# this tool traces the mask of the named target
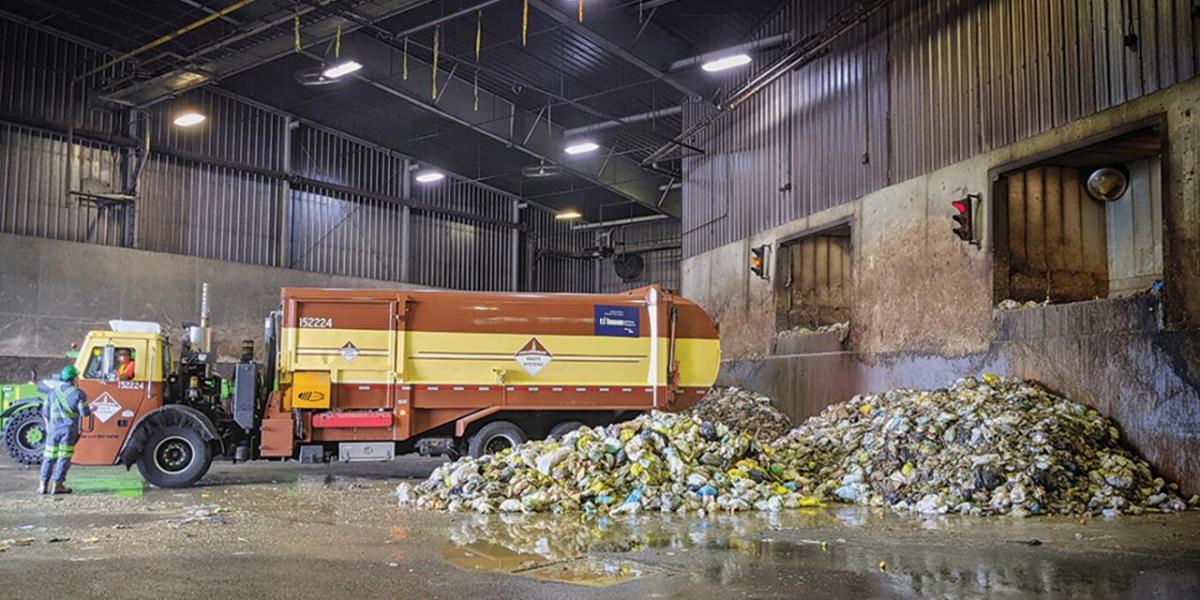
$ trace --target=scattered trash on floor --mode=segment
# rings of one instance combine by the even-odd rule
[[[964,378],[948,388],[929,391],[895,390],[883,394],[861,395],[832,406],[776,441],[768,426],[756,436],[721,421],[748,422],[743,412],[770,414],[770,401],[742,391],[722,390],[694,415],[654,413],[608,427],[581,428],[556,441],[535,441],[479,459],[467,457],[437,468],[428,480],[414,487],[402,483],[395,491],[402,505],[454,511],[499,512],[569,512],[631,514],[646,510],[667,512],[768,511],[819,505],[828,500],[934,515],[952,512],[977,515],[1098,514],[1106,516],[1186,510],[1175,485],[1155,476],[1146,462],[1121,446],[1118,428],[1098,412],[1055,395],[1036,383],[985,375],[980,379]]]
[[[722,424],[747,433],[760,440],[774,440],[789,432],[793,426],[790,419],[776,408],[768,396],[734,387],[728,388],[715,388],[707,393],[692,410],[691,414],[703,421]]]
[[[1020,310],[1020,309],[1041,307],[1049,305],[1049,300],[1040,301],[1033,301],[1033,300],[1022,302],[1012,299],[1005,299],[998,303],[995,307],[996,310],[1001,311]]]
[[[179,520],[170,522],[171,528],[180,528],[194,523],[215,524],[219,524],[224,523],[223,513],[228,511],[216,504],[201,504],[191,506],[185,509],[184,513]]]

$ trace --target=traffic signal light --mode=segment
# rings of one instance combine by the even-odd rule
[[[762,245],[760,246],[751,248],[750,266],[752,272],[760,278],[767,279],[766,262],[766,256],[769,245]]]
[[[973,218],[976,201],[980,200],[980,196],[974,194],[970,194],[963,198],[954,200],[950,203],[955,211],[952,218],[955,224],[952,230],[953,234],[962,240],[974,245],[979,245],[975,237]]]

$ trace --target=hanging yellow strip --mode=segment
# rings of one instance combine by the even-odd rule
[[[578,0],[578,21],[583,24],[584,18],[584,0]]]
[[[529,9],[528,0],[524,0],[522,16],[522,30],[521,34],[522,42],[522,47],[525,47],[527,43],[527,35],[528,21]]]
[[[335,59],[340,58],[340,48],[342,32],[342,26],[339,22],[336,29],[335,40]]]
[[[481,29],[482,11],[480,10],[477,14],[477,25],[475,43],[475,57],[477,62],[479,61],[481,48]]]
[[[478,113],[479,107],[479,99],[478,76],[478,68],[475,73],[474,84],[474,111]]]
[[[403,80],[408,81],[408,54],[407,52],[408,40],[407,36],[404,40],[402,62],[402,76]]]
[[[302,49],[301,45],[300,26],[300,16],[298,13],[294,15],[294,47],[296,52],[300,52]]]
[[[434,29],[433,42],[432,89],[432,97],[436,102],[437,96],[437,83],[439,56],[439,39],[440,27]]]

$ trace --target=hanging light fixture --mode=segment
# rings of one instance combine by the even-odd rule
[[[556,220],[565,221],[580,219],[582,215],[579,211],[572,209],[567,209],[556,213],[555,218]]]
[[[436,170],[426,170],[418,173],[415,177],[415,181],[422,183],[433,183],[441,180],[445,178],[444,173]]]
[[[181,127],[191,127],[199,124],[206,120],[206,116],[193,110],[188,110],[177,115],[173,121],[174,125]]]
[[[322,72],[323,76],[330,79],[336,79],[362,69],[363,65],[353,60],[348,60],[328,66]]]
[[[704,63],[701,68],[707,72],[717,72],[745,65],[751,63],[751,57],[746,54],[738,54],[719,58]]]
[[[582,141],[569,144],[565,147],[564,151],[570,155],[575,155],[587,153],[594,151],[599,148],[599,145],[591,141]]]

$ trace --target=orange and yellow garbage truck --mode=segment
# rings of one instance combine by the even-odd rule
[[[402,453],[478,455],[498,451],[530,438],[561,434],[578,426],[604,424],[650,410],[683,410],[693,405],[714,383],[721,358],[716,326],[697,304],[653,286],[606,295],[284,288],[280,307],[264,320],[264,362],[256,362],[253,340],[243,340],[241,358],[226,379],[214,369],[206,285],[198,324],[186,324],[177,357],[172,356],[170,342],[156,323],[113,321],[109,330],[88,332],[76,360],[79,387],[87,394],[92,416],[85,418],[74,458],[75,465],[136,465],[147,482],[160,487],[188,487],[206,474],[213,459],[385,460]]]

